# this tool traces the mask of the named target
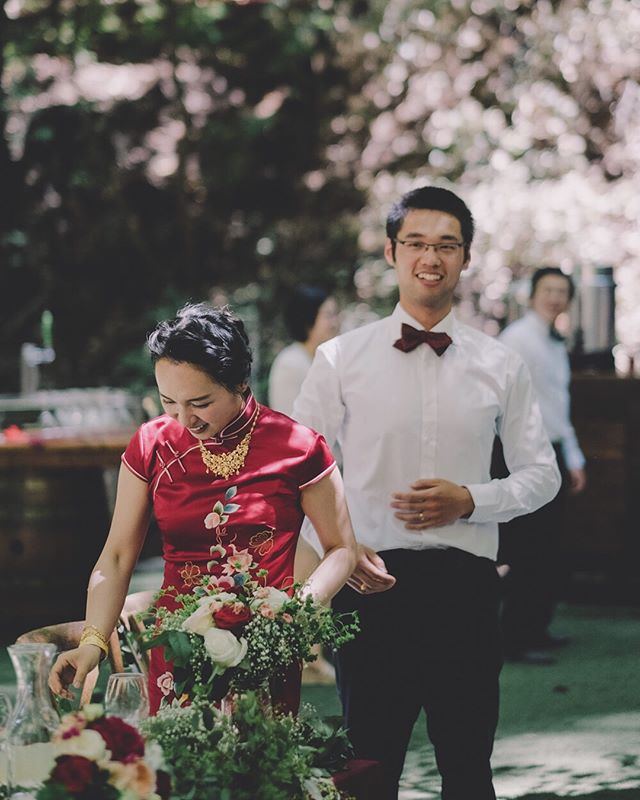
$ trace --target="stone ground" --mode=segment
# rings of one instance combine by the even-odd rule
[[[614,790],[637,789],[640,799],[640,711],[592,717],[574,722],[569,730],[501,737],[496,742],[493,761],[496,792],[499,800],[508,800],[536,793],[553,793],[561,797],[581,796],[604,789]],[[400,800],[428,800],[439,798],[439,780],[431,749],[426,744],[418,749],[415,743],[408,755],[403,776]]]

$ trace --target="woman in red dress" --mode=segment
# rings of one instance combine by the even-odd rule
[[[114,514],[107,542],[90,577],[85,632],[77,649],[60,654],[48,679],[53,692],[69,697],[69,683],[77,687],[98,662],[121,610],[152,512],[161,532],[165,564],[164,585],[187,591],[206,570],[211,545],[222,544],[248,550],[260,567],[266,569],[268,586],[291,588],[296,544],[304,515],[310,518],[324,548],[325,556],[306,582],[303,591],[325,605],[348,579],[355,565],[355,545],[339,472],[323,437],[283,415],[257,403],[248,386],[252,356],[242,322],[227,311],[202,304],[185,306],[176,319],[160,323],[148,339],[164,414],[140,426],[123,455]],[[152,710],[156,710],[163,696],[171,699],[171,670],[156,647],[151,654],[150,691]],[[294,674],[277,699],[288,709],[295,709],[299,696],[299,673]],[[233,511],[221,515],[215,508],[233,488]]]

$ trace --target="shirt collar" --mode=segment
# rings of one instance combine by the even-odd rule
[[[248,387],[243,396],[245,404],[241,412],[216,435],[206,440],[208,442],[219,444],[228,439],[234,438],[245,434],[249,429],[254,421],[255,414],[258,414],[258,404],[254,396]]]
[[[389,335],[392,343],[401,336],[401,324],[406,323],[419,330],[425,330],[424,326],[414,318],[398,303],[389,318],[390,323],[389,328]],[[452,309],[446,316],[430,329],[432,332],[443,332],[448,334],[452,340],[452,344],[456,344],[457,328],[458,324]]]

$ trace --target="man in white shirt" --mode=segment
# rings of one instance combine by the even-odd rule
[[[504,583],[505,593],[502,614],[505,653],[508,659],[533,664],[548,664],[554,661],[549,649],[565,643],[563,637],[554,636],[549,630],[555,609],[559,587],[564,571],[558,543],[562,532],[564,495],[562,490],[552,501],[534,513],[520,517],[500,528],[500,559],[512,567]],[[555,327],[558,316],[567,311],[574,293],[574,286],[571,278],[556,267],[544,267],[536,271],[531,279],[530,308],[527,314],[507,327],[499,337],[502,342],[519,353],[529,368],[546,430],[555,449],[564,484],[570,493],[580,493],[586,485],[585,460],[570,419],[570,366],[565,344]]]
[[[387,219],[385,257],[397,272],[400,302],[391,316],[340,336],[320,346],[294,407],[294,416],[340,444],[347,498],[359,546],[359,562],[347,586],[333,601],[339,611],[358,610],[362,632],[337,654],[337,678],[346,721],[357,757],[379,760],[384,772],[384,800],[395,800],[410,733],[421,709],[425,710],[446,800],[494,800],[490,760],[498,714],[498,677],[502,661],[498,620],[499,584],[494,562],[498,547],[498,522],[538,508],[555,496],[560,482],[554,454],[544,429],[527,370],[518,356],[493,339],[457,321],[450,309],[461,272],[468,267],[474,226],[471,214],[461,199],[444,188],[426,187],[407,193],[393,207]],[[491,480],[489,470],[494,434],[500,433],[511,473],[505,480]]]

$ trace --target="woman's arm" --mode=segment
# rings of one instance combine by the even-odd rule
[[[86,624],[97,628],[107,640],[114,628],[124,603],[132,573],[138,558],[149,524],[151,508],[148,497],[147,484],[129,471],[123,464],[120,469],[114,513],[106,543],[89,579],[86,615]],[[101,651],[96,645],[85,644],[75,649],[62,653],[55,662],[49,677],[49,685],[53,692],[67,698],[72,697],[67,689],[71,682],[77,689],[82,685],[86,676],[99,662]]]
[[[311,594],[319,603],[327,604],[346,582],[355,568],[356,560],[356,546],[350,518],[344,495],[344,488],[339,470],[335,468],[318,482],[302,489],[302,508],[315,529],[324,551],[324,557],[305,583],[303,590],[303,595]]]

